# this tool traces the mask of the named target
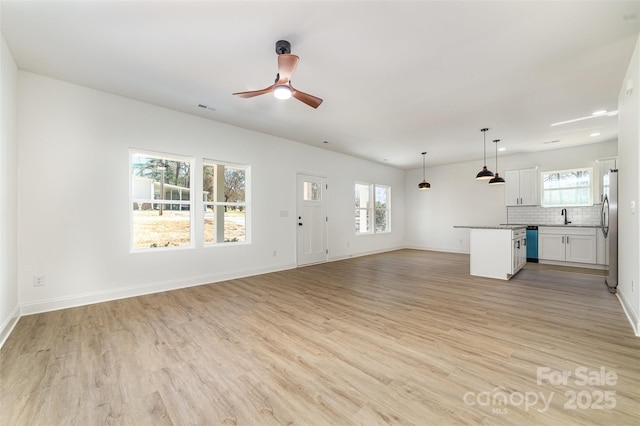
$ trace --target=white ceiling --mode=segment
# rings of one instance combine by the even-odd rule
[[[597,110],[617,110],[617,98],[640,28],[640,1],[288,1],[284,2],[264,1],[67,1],[1,1],[2,32],[20,69],[212,119],[406,169],[422,166],[421,151],[427,151],[427,165],[482,159],[482,127],[489,127],[487,149],[489,166],[493,160],[493,139],[501,139],[507,153],[531,152],[616,139],[617,117],[600,117],[551,128],[552,123],[590,115]],[[233,92],[262,89],[273,83],[277,69],[276,40],[287,39],[301,61],[292,79],[295,88],[325,99],[317,111],[296,100],[279,101],[269,94],[249,99],[232,96]],[[202,103],[216,110],[199,108]]]

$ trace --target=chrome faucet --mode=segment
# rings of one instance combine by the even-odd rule
[[[561,215],[564,216],[564,225],[570,224],[571,222],[572,221],[568,221],[568,217],[566,208],[563,208],[561,211]]]

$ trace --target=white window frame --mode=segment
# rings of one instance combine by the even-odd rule
[[[389,233],[391,232],[391,186],[387,185],[367,183],[357,181],[354,186],[354,191],[360,186],[367,187],[370,199],[368,201],[368,207],[355,207],[355,211],[360,213],[360,218],[364,217],[361,213],[365,213],[365,217],[371,217],[371,225],[369,230],[360,232],[356,228],[355,235],[367,235]],[[387,195],[387,207],[383,209],[376,207],[376,188],[384,188]],[[383,210],[386,212],[387,224],[386,230],[382,231],[377,230],[376,223],[376,211]],[[353,220],[357,220],[357,215],[355,215]]]
[[[540,203],[541,207],[549,208],[566,207],[577,207],[592,206],[593,204],[594,178],[593,169],[592,167],[583,167],[581,168],[546,171],[540,173]],[[545,189],[545,176],[553,174],[571,173],[572,172],[589,172],[589,186],[570,186]],[[568,190],[583,189],[588,187],[588,201],[584,203],[549,204],[545,203],[545,193],[559,191]]]
[[[194,235],[194,226],[195,222],[194,218],[195,206],[194,188],[196,159],[188,156],[136,149],[129,149],[129,242],[130,252],[135,253],[153,251],[178,250],[194,248],[195,244]],[[189,206],[189,245],[179,246],[138,248],[134,247],[134,211],[133,207],[134,203],[144,203],[170,205]],[[154,198],[154,193],[150,194],[150,197],[138,196],[134,195],[134,181],[133,168],[135,155],[139,155],[151,158],[155,158],[161,160],[188,162],[190,164],[189,189],[189,200],[159,200]]]
[[[245,237],[244,241],[223,241],[207,242],[204,233],[204,214],[202,220],[202,235],[204,247],[210,247],[231,245],[246,244],[251,243],[250,222],[251,224],[250,205],[249,201],[250,195],[250,187],[251,167],[248,165],[210,159],[203,159],[200,169],[201,173],[201,184],[202,192],[199,199],[203,204],[203,212],[206,212],[207,207],[223,207],[227,206],[236,207],[244,206],[245,218]],[[245,170],[245,196],[243,202],[234,202],[204,201],[204,166],[214,166],[221,165],[226,167]]]

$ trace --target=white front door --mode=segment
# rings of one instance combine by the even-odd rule
[[[327,189],[326,178],[302,174],[298,174],[297,181],[297,196],[298,200],[297,215],[297,262],[298,266],[315,263],[326,262],[328,258],[327,232],[328,228],[326,193]]]

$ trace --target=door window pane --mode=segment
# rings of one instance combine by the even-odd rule
[[[322,201],[322,190],[321,185],[315,182],[304,182],[303,187],[303,199],[306,201]]]

